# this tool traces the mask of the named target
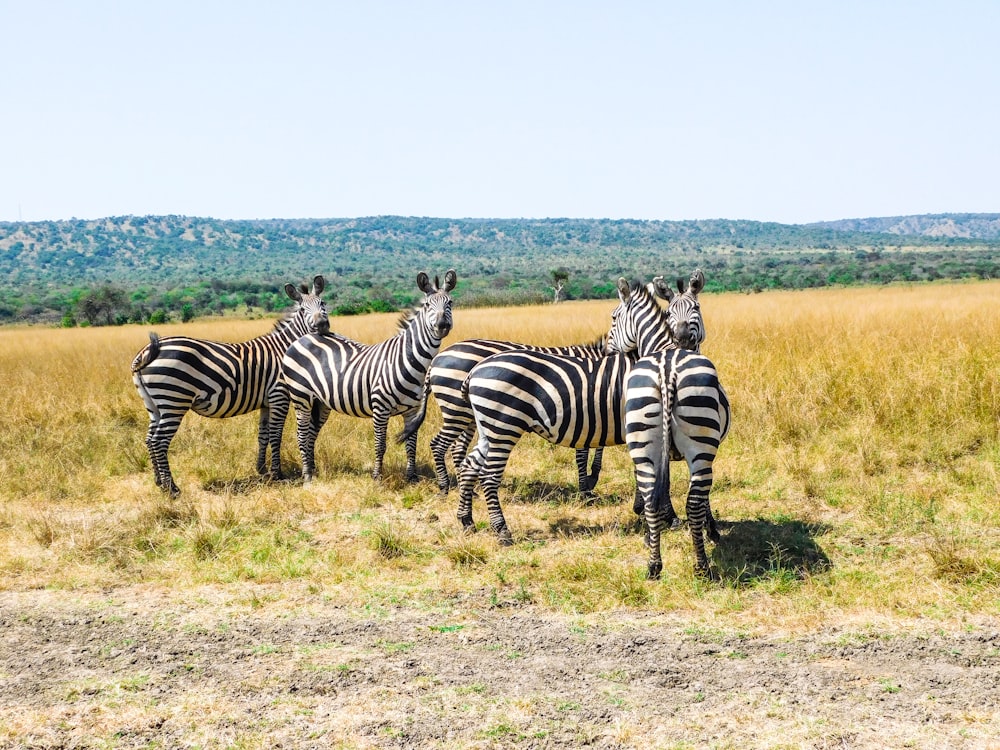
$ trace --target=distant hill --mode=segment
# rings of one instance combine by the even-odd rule
[[[588,219],[450,219],[384,216],[363,218],[232,221],[180,216],[126,216],[101,219],[36,222],[0,222],[0,320],[72,321],[82,314],[95,321],[147,320],[150,316],[205,314],[243,306],[269,310],[287,303],[280,289],[285,282],[326,275],[335,309],[343,313],[403,308],[418,298],[414,278],[420,269],[439,275],[452,266],[459,274],[458,300],[467,305],[532,303],[548,299],[555,277],[565,278],[570,298],[613,297],[615,279],[683,275],[700,266],[708,275],[708,290],[790,288],[843,284],[1000,276],[1000,214],[949,214],[792,225],[738,220],[666,221]],[[101,315],[86,312],[103,304]]]
[[[805,226],[839,231],[873,233],[941,238],[959,238],[989,240],[993,241],[1000,240],[1000,214],[939,214],[857,219],[813,223]]]

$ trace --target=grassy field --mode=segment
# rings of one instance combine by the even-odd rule
[[[632,468],[624,448],[609,448],[595,503],[576,496],[573,451],[526,438],[513,456],[500,494],[516,545],[501,549],[486,528],[471,537],[462,535],[455,517],[457,497],[438,498],[427,445],[440,421],[434,403],[420,436],[421,483],[405,485],[403,447],[390,445],[383,485],[369,479],[374,445],[370,421],[332,417],[317,443],[317,482],[262,483],[254,474],[256,416],[214,421],[188,415],[171,449],[171,462],[183,495],[171,502],[154,485],[144,444],[147,416],[129,378],[129,360],[147,341],[146,327],[72,329],[0,328],[0,373],[6,397],[0,420],[0,590],[104,591],[139,583],[174,591],[255,585],[250,596],[288,603],[318,599],[374,609],[399,605],[432,609],[469,596],[486,607],[525,602],[554,615],[577,615],[623,609],[682,614],[693,625],[751,632],[800,632],[837,621],[879,627],[929,621],[952,630],[970,618],[1000,615],[1000,442],[997,435],[1000,410],[1000,282],[703,296],[708,337],[703,350],[716,364],[733,405],[733,427],[718,456],[712,506],[722,523],[723,543],[709,551],[721,581],[694,578],[689,535],[666,535],[662,581],[644,581],[646,555],[631,510]],[[613,304],[609,301],[522,308],[455,310],[455,328],[445,344],[482,335],[551,345],[590,341],[606,331]],[[159,326],[158,332],[239,341],[269,330],[272,321],[225,318]],[[374,343],[395,333],[395,314],[333,320],[335,331]],[[687,472],[675,463],[673,501],[682,514]],[[287,468],[299,465],[290,420],[282,455]],[[485,521],[485,508],[476,503],[476,521]]]

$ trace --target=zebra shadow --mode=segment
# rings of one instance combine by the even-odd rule
[[[621,497],[614,495],[600,495],[593,492],[581,493],[576,483],[558,483],[542,480],[513,478],[506,482],[507,501],[528,504],[572,504],[577,503],[588,506],[604,506],[617,505],[622,502]]]
[[[205,491],[215,494],[223,494],[244,495],[272,484],[270,477],[254,474],[249,476],[234,478],[213,478],[202,482],[201,488]]]
[[[718,523],[722,539],[711,551],[711,560],[720,580],[735,585],[745,585],[760,581],[794,581],[831,569],[832,562],[815,539],[829,532],[831,528],[828,524],[808,523],[793,518],[776,522],[758,518],[758,519]]]

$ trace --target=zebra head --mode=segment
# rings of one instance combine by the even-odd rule
[[[432,284],[428,274],[424,272],[420,272],[417,277],[418,288],[426,294],[422,302],[419,313],[432,336],[440,340],[446,337],[453,327],[452,314],[452,300],[449,293],[456,287],[457,277],[455,270],[451,269],[446,272],[443,287],[436,275]]]
[[[639,356],[644,356],[668,347],[673,342],[666,314],[656,301],[658,297],[669,301],[675,295],[660,277],[656,277],[650,284],[644,285],[637,282],[631,285],[624,277],[618,280],[619,304],[612,313],[612,324],[607,336],[607,352],[637,352]]]
[[[299,288],[290,283],[285,285],[284,289],[288,297],[294,300],[297,304],[290,316],[291,325],[299,335],[305,335],[311,333],[328,333],[330,329],[327,309],[325,301],[320,297],[325,287],[325,280],[323,276],[318,275],[313,278],[313,285],[311,290],[304,284]]]
[[[674,339],[680,348],[700,352],[700,344],[705,340],[705,334],[698,296],[704,285],[705,281],[704,274],[700,269],[696,269],[692,274],[686,289],[683,279],[677,279],[677,286],[679,294],[674,296],[671,300],[668,307],[668,317],[671,330]]]
[[[697,296],[704,284],[704,276],[699,269],[691,276],[691,282],[685,292],[683,281],[678,282],[679,294],[675,294],[659,275],[648,285],[631,284],[622,277],[618,282],[619,304],[612,313],[612,325],[608,335],[607,352],[638,352],[639,356],[644,356],[669,347],[678,347],[697,351],[705,335]],[[657,298],[669,302],[666,311],[658,304]]]

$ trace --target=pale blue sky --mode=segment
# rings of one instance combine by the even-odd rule
[[[943,212],[1000,212],[1000,2],[638,2],[233,2],[127,2],[0,0],[0,144],[0,220],[35,220],[178,213],[227,219],[370,216],[639,218],[658,219],[731,218],[795,223],[843,218]]]

